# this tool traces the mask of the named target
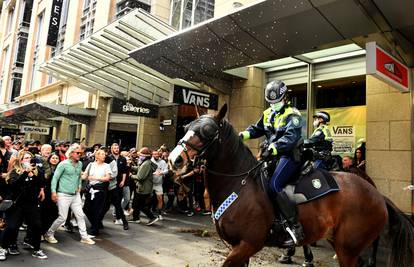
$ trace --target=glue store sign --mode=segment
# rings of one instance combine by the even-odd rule
[[[22,126],[21,128],[21,132],[27,133],[31,133],[43,135],[49,135],[50,129],[48,127],[44,127],[26,126]]]

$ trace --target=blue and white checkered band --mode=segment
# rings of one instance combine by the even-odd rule
[[[215,213],[214,216],[215,220],[218,220],[223,214],[227,208],[233,204],[238,197],[238,196],[234,191],[219,207]]]

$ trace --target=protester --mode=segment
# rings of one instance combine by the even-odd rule
[[[84,211],[91,224],[90,234],[96,236],[99,234],[99,228],[102,223],[101,219],[101,215],[103,211],[105,203],[106,192],[108,187],[108,183],[111,178],[111,169],[109,164],[105,163],[106,154],[104,150],[98,150],[95,154],[95,162],[90,163],[87,167],[84,174],[82,176],[83,179],[87,180],[86,193],[85,200]]]
[[[136,175],[132,175],[131,178],[135,180],[137,184],[136,193],[133,200],[133,216],[132,221],[136,223],[140,223],[140,212],[142,211],[149,219],[148,226],[153,224],[159,220],[159,218],[154,216],[154,215],[150,210],[151,195],[153,187],[153,174],[156,170],[159,167],[149,159],[151,159],[151,152],[148,147],[144,147],[140,149],[138,154],[140,158],[140,165],[138,171]]]
[[[34,250],[32,256],[41,259],[47,259],[47,255],[40,249],[41,233],[41,218],[39,202],[44,200],[44,178],[42,173],[36,165],[32,163],[33,155],[26,151],[21,151],[15,161],[12,169],[8,175],[7,182],[10,186],[10,193],[9,198],[14,202],[13,206],[6,211],[6,220],[7,224],[6,228],[3,232],[2,241],[2,248],[7,250],[8,254],[15,255],[21,254],[15,244],[20,226],[25,219],[31,230],[31,237],[29,241],[26,245]],[[6,259],[5,250],[0,250],[0,259]]]
[[[155,194],[154,195],[156,199],[156,207],[159,219],[162,220],[162,208],[164,203],[163,198],[164,194],[163,189],[163,182],[164,176],[168,174],[168,172],[169,172],[167,163],[161,158],[161,151],[153,151],[151,161],[157,165],[158,166],[156,170],[153,174],[153,190]]]
[[[77,221],[82,243],[89,244],[96,244],[87,234],[85,222],[85,216],[82,209],[82,203],[80,195],[81,185],[81,172],[82,164],[79,160],[82,153],[80,145],[75,143],[67,150],[66,155],[67,159],[60,163],[56,169],[51,184],[51,199],[58,204],[59,216],[48,230],[44,237],[49,243],[55,243],[59,242],[55,239],[54,234],[60,225],[66,221],[69,207],[72,209]]]

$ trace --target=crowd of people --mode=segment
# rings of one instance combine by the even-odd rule
[[[211,214],[208,195],[204,187],[203,169],[195,169],[185,176],[173,177],[168,169],[167,161],[170,150],[164,145],[152,151],[147,147],[122,151],[116,142],[107,147],[97,143],[90,148],[80,144],[61,141],[43,145],[39,141],[29,140],[22,142],[5,135],[0,140],[0,163],[2,180],[0,178],[0,217],[2,230],[0,240],[0,260],[6,260],[7,255],[20,255],[18,241],[19,230],[26,229],[25,236],[21,245],[33,251],[32,256],[41,259],[48,259],[41,247],[41,240],[53,244],[58,243],[55,233],[60,227],[71,233],[76,226],[80,235],[80,242],[89,245],[95,244],[94,238],[99,235],[102,228],[105,215],[110,211],[115,225],[122,225],[124,231],[129,230],[129,223],[141,223],[141,211],[148,219],[145,224],[150,226],[163,219],[163,215],[174,211],[192,216],[196,213],[207,215]]]

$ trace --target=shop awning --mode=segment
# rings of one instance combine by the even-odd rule
[[[7,123],[20,124],[24,122],[28,122],[32,121],[41,122],[46,124],[53,125],[56,123],[53,119],[64,117],[85,124],[89,123],[90,118],[97,116],[97,112],[95,109],[91,109],[72,107],[63,105],[39,102],[34,102],[28,104],[5,110],[0,113],[0,121]]]
[[[231,82],[223,71],[253,64],[300,54],[350,43],[356,43],[365,48],[365,42],[374,40],[385,46],[398,41],[395,51],[401,58],[409,63],[414,64],[414,21],[411,14],[414,7],[414,2],[399,0],[395,1],[381,0],[364,1],[360,0],[295,0],[265,1],[261,0],[225,16],[215,18],[178,33],[135,50],[130,55],[138,61],[170,77],[179,78],[200,82],[204,82],[213,87],[219,87],[223,90],[231,90]],[[214,83],[219,78],[223,83]]]
[[[41,66],[40,70],[50,75],[74,85],[80,88],[94,93],[97,89],[110,97],[125,98],[129,92],[129,96],[146,103],[161,104],[169,101],[171,88],[176,84],[192,88],[198,88],[193,84],[177,79],[172,79],[136,61],[129,56],[130,51],[165,37],[173,33],[174,29],[165,23],[142,10],[137,9],[118,19],[60,54]]]

